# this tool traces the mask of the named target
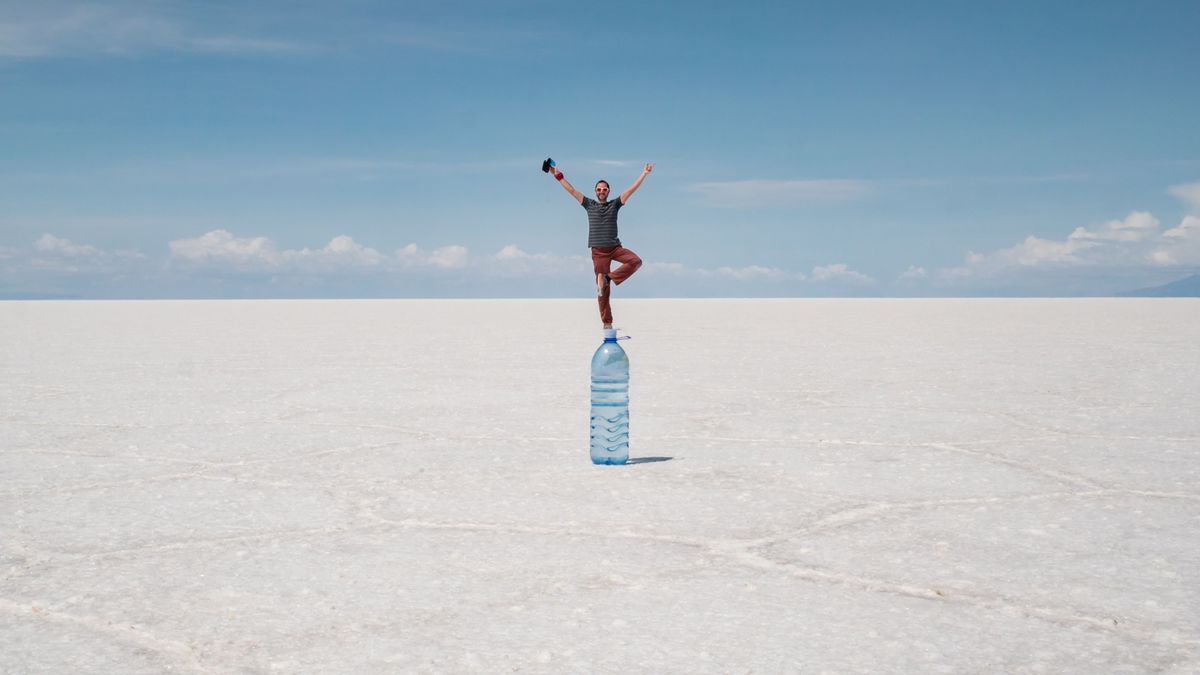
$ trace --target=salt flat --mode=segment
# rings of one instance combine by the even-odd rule
[[[0,302],[0,672],[687,672],[1198,672],[1200,662],[1200,302],[1193,299],[956,300],[628,300],[616,298],[615,313],[631,339],[631,465],[595,467],[587,460],[588,362],[600,339],[594,301]]]

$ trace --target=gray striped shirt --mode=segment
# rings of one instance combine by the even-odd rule
[[[619,198],[600,203],[585,196],[581,204],[587,210],[589,230],[588,247],[612,247],[621,245],[618,237],[617,212],[623,205]]]

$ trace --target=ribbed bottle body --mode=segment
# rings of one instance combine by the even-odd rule
[[[597,350],[592,360],[591,373],[591,398],[590,453],[592,461],[597,464],[625,464],[628,459],[629,437],[629,398],[628,394],[629,376],[629,361],[627,355],[615,340],[606,340]]]

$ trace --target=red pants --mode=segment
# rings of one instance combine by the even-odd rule
[[[608,274],[612,283],[619,284],[635,273],[642,264],[642,260],[631,250],[618,246],[601,248],[593,247],[591,251],[595,274]],[[598,297],[598,301],[601,318],[604,324],[611,324],[613,319],[610,304],[610,287],[606,285]],[[622,265],[610,273],[611,263],[615,260]]]

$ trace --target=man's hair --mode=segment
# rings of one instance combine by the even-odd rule
[[[607,180],[602,179],[597,181],[594,187],[594,190],[600,183],[604,183],[611,191],[611,187]]]

